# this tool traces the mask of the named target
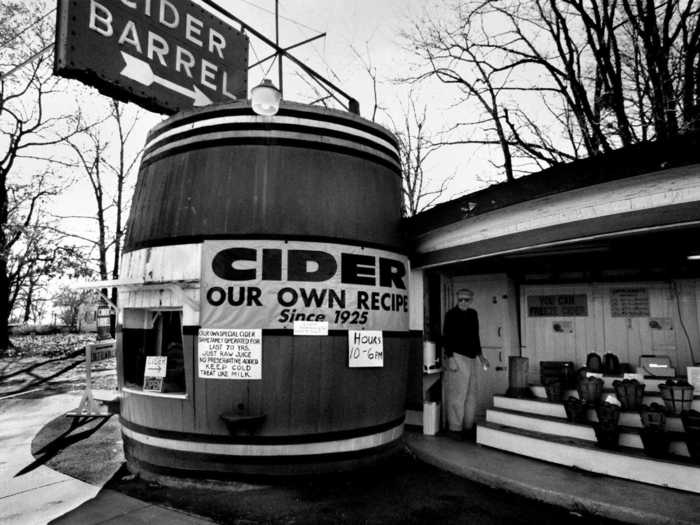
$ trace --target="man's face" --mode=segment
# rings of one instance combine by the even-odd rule
[[[471,294],[462,293],[457,295],[457,302],[459,309],[464,311],[468,309],[472,301],[473,297]]]

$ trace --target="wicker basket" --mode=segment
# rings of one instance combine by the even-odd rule
[[[645,388],[645,384],[633,379],[633,380],[623,379],[625,380],[614,380],[613,385],[617,398],[621,405],[622,410],[638,410],[642,403]]]
[[[545,390],[548,401],[552,402],[561,403],[563,398],[564,386],[560,380],[555,378],[549,378],[544,385]]]
[[[620,408],[616,405],[605,402],[596,406],[596,413],[598,418],[598,422],[594,424],[594,430],[598,444],[601,448],[610,449],[616,449],[618,445],[620,431],[618,425]]]
[[[566,415],[569,422],[580,423],[584,423],[588,422],[587,414],[588,408],[586,403],[577,398],[570,396],[564,403]]]
[[[644,428],[665,429],[666,416],[665,415],[665,408],[661,405],[657,403],[652,403],[650,406],[643,405],[640,411],[640,416],[642,424]]]
[[[603,386],[603,380],[595,377],[587,377],[579,380],[577,391],[578,389],[579,398],[584,402],[593,405],[599,405],[602,396]]]
[[[683,380],[675,381],[670,379],[664,384],[660,384],[659,386],[666,409],[670,414],[678,416],[684,411],[691,411],[694,392],[694,387]]]

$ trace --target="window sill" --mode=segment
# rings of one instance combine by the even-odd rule
[[[181,400],[189,399],[187,393],[168,393],[148,391],[144,391],[140,389],[125,386],[122,388],[122,392],[139,395],[152,397],[156,397],[176,399],[183,399]]]

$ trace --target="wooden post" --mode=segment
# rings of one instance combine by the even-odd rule
[[[509,356],[509,363],[508,367],[509,373],[509,387],[507,393],[508,397],[532,397],[532,394],[529,388],[528,381],[528,376],[529,358],[514,356]]]

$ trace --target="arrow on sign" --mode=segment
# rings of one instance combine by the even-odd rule
[[[154,74],[149,64],[145,61],[139,59],[122,51],[121,54],[126,64],[120,73],[121,75],[145,86],[149,86],[155,83],[180,94],[192,99],[194,106],[205,106],[213,103],[195,84],[192,90]]]

